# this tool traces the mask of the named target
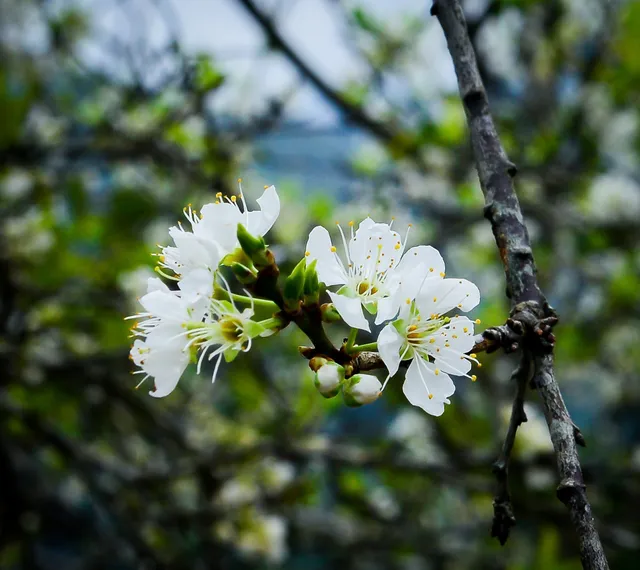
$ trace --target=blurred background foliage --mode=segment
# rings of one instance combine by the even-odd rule
[[[244,176],[246,194],[255,198],[264,184],[277,184],[284,210],[269,238],[282,268],[291,268],[302,256],[307,233],[314,224],[372,216],[413,224],[411,244],[430,243],[442,250],[450,273],[478,282],[484,298],[475,313],[487,326],[504,322],[508,310],[500,261],[487,223],[449,57],[441,31],[424,1],[288,0],[1,0],[0,7],[0,567],[4,569],[281,568],[573,570],[579,568],[576,540],[564,507],[555,499],[556,472],[549,436],[535,393],[528,393],[528,421],[518,433],[510,480],[518,524],[504,549],[489,537],[494,483],[490,468],[505,432],[512,390],[507,381],[515,361],[502,355],[483,356],[477,384],[458,381],[456,397],[440,419],[409,407],[396,380],[377,403],[355,410],[319,396],[297,347],[306,339],[294,329],[262,342],[225,369],[215,384],[189,374],[169,398],[153,401],[129,374],[127,314],[134,313],[154,264],[151,255],[188,202],[201,207],[218,191],[234,193],[238,176]],[[640,172],[639,167],[640,3],[614,0],[473,0],[464,3],[495,117],[509,155],[518,166],[517,188],[534,245],[542,287],[559,313],[557,372],[569,409],[589,442],[581,454],[589,491],[612,569],[636,568],[640,546],[640,386],[638,382],[640,327]],[[331,333],[338,341],[346,332],[335,325]]]

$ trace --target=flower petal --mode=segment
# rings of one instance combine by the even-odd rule
[[[440,416],[444,411],[444,404],[446,399],[455,392],[455,386],[448,375],[441,371],[436,375],[434,366],[420,358],[415,357],[408,369],[403,387],[403,392],[411,404],[419,407],[431,415]],[[431,393],[432,398],[428,398]]]
[[[377,342],[380,356],[388,370],[390,376],[395,375],[399,368],[400,362],[400,351],[404,342],[403,338],[392,324],[389,324],[382,329],[379,335]]]
[[[186,368],[189,361],[188,355],[183,353],[185,355],[180,358],[180,360],[174,361],[162,367],[154,377],[155,390],[149,392],[150,395],[157,398],[164,397],[171,393],[174,390]]]
[[[375,323],[380,324],[395,317],[403,303],[407,305],[406,300],[414,300],[422,284],[428,276],[426,264],[421,263],[416,266],[405,269],[403,273],[397,276],[400,278],[390,296],[380,300],[378,304],[378,312]]]
[[[213,275],[206,269],[200,268],[192,271],[182,277],[177,285],[183,293],[183,298],[188,302],[192,303],[196,301],[200,298],[210,298],[213,292]]]
[[[153,315],[169,321],[178,322],[182,322],[188,320],[187,304],[176,296],[170,292],[166,292],[157,290],[147,294],[140,298],[140,303],[147,312]]]
[[[275,186],[271,185],[266,189],[262,195],[257,201],[260,207],[260,211],[249,212],[247,224],[247,230],[254,235],[264,236],[271,228],[279,216],[280,210],[280,201]]]
[[[370,332],[370,325],[364,316],[361,303],[359,297],[351,298],[336,293],[328,292],[336,309],[343,319],[349,326]]]
[[[464,279],[443,279],[442,281],[436,282],[427,282],[422,288],[416,299],[417,306],[422,314],[427,315],[435,313],[440,314],[444,314],[455,308],[466,312],[477,306],[480,300],[480,294],[476,285],[471,282]]]
[[[204,206],[201,211],[202,219],[194,228],[194,233],[198,238],[212,241],[218,244],[221,250],[222,257],[235,249],[237,244],[237,227],[238,223],[247,224],[247,215],[241,212],[235,204],[222,202],[220,203],[211,203]]]
[[[328,232],[323,226],[316,226],[310,233],[305,250],[310,254],[307,257],[307,263],[317,259],[316,271],[317,270],[319,281],[324,283],[328,286],[347,283],[347,277],[343,268],[336,255],[332,250],[332,243]]]
[[[153,277],[149,277],[147,283],[147,293],[150,293],[154,291],[159,291],[167,293],[170,291],[168,287],[161,279]]]
[[[444,261],[440,253],[436,248],[429,245],[420,245],[416,247],[413,247],[403,255],[396,269],[396,273],[402,275],[416,266],[420,264],[424,264],[428,270],[427,278],[436,278],[441,279],[440,273],[444,273]]]

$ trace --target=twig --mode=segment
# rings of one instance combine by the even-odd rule
[[[469,38],[464,14],[458,0],[434,0],[431,13],[437,17],[444,32],[457,76],[459,89],[466,116],[481,187],[485,198],[484,216],[490,221],[505,271],[507,295],[511,300],[513,309],[526,302],[528,312],[537,316],[539,322],[532,328],[527,322],[527,342],[534,355],[536,366],[535,382],[542,399],[561,478],[558,495],[569,510],[571,519],[580,541],[580,556],[583,568],[587,570],[605,570],[609,568],[587,499],[575,442],[581,438],[569,416],[553,373],[553,336],[550,330],[552,323],[542,324],[544,318],[555,317],[537,283],[536,270],[529,239],[513,184],[517,169],[509,160],[502,146],[490,113],[487,96],[479,71],[474,50]],[[545,338],[545,344],[535,340]]]
[[[262,28],[270,47],[281,52],[292,64],[300,74],[305,78],[334,105],[345,113],[348,119],[372,133],[384,143],[411,156],[418,165],[422,162],[420,158],[418,145],[410,134],[399,130],[370,116],[359,106],[349,101],[338,92],[329,86],[297,53],[280,33],[274,23],[257,5],[253,0],[238,0]]]
[[[508,468],[518,427],[528,419],[524,410],[524,400],[531,364],[531,353],[523,349],[519,365],[514,371],[511,378],[516,383],[516,387],[509,424],[500,455],[493,465],[493,472],[497,481],[497,491],[493,501],[494,513],[491,536],[497,538],[503,546],[506,542],[510,532],[510,528],[515,525],[516,521],[513,511],[509,489],[508,478]]]

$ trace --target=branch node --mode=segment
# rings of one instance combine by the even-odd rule
[[[577,479],[568,477],[562,480],[556,490],[557,497],[563,504],[568,505],[572,498],[578,496],[586,491],[586,487],[582,481],[578,481]]]

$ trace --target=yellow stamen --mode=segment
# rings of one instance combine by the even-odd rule
[[[476,375],[472,375],[471,378],[471,379],[474,383],[477,379],[477,376]]]

